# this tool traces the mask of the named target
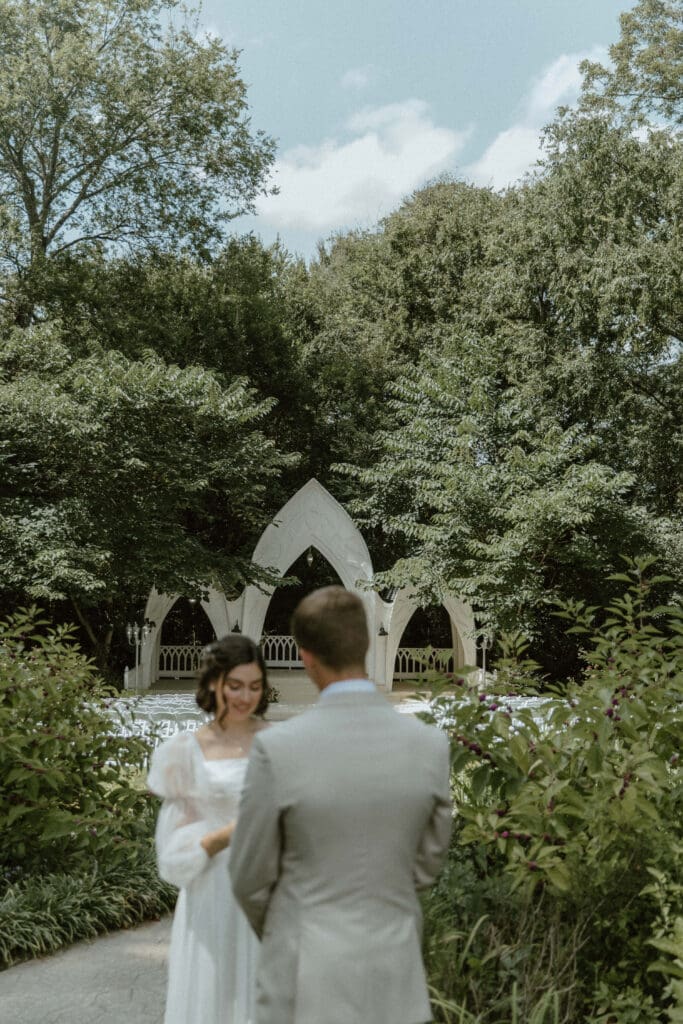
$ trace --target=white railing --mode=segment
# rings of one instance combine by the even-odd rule
[[[189,678],[195,676],[198,672],[200,656],[203,649],[202,645],[165,645],[159,647],[159,657],[157,678]]]
[[[287,669],[302,669],[304,663],[300,660],[296,641],[293,636],[283,635],[268,635],[262,637],[261,646],[267,667]]]
[[[421,676],[432,670],[453,671],[452,650],[444,648],[398,648],[394,669],[394,679],[409,679]],[[160,647],[157,678],[192,678],[197,674],[203,645],[165,645]],[[291,669],[300,669],[304,666],[299,657],[298,647],[294,637],[286,635],[269,635],[262,638],[261,645],[266,663],[270,668]],[[131,677],[129,684],[134,683]]]
[[[436,670],[446,672],[453,672],[453,659],[452,650],[447,648],[398,648],[394,666],[394,679],[408,679],[420,677],[427,672]]]
[[[201,655],[203,649],[202,645],[165,645],[160,647],[157,678],[191,678],[197,674]],[[292,636],[273,635],[263,637],[261,645],[266,663],[269,667],[287,669],[293,668],[300,669],[303,665],[298,656],[298,648],[295,640]]]

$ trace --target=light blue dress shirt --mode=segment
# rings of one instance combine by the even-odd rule
[[[337,693],[375,692],[377,687],[368,679],[362,678],[337,681],[330,684],[321,691],[319,700],[325,700],[327,696]]]

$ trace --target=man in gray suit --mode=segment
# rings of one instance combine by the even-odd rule
[[[321,694],[314,708],[274,728],[259,732],[254,739],[236,829],[231,842],[230,867],[234,892],[262,944],[258,974],[255,1024],[422,1024],[432,1018],[421,955],[421,910],[415,889],[432,884],[445,861],[452,821],[447,737],[441,732],[395,710],[366,677],[364,666],[368,645],[367,625],[361,598],[340,587],[328,587],[308,595],[295,610],[292,626],[306,670]]]

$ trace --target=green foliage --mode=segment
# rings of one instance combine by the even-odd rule
[[[249,563],[253,545],[268,516],[267,485],[290,462],[259,429],[273,402],[259,402],[241,377],[226,385],[213,373],[195,365],[184,369],[165,363],[152,352],[135,362],[112,350],[74,359],[55,328],[45,326],[27,331],[13,330],[0,353],[0,415],[3,425],[0,507],[1,590],[33,600],[70,601],[103,666],[115,626],[124,628],[128,605],[137,603],[153,585],[170,593],[195,593],[213,583],[233,593],[257,572]]]
[[[34,0],[5,0],[0,8],[0,203],[9,218],[3,235],[2,258],[14,276],[13,299],[18,322],[29,322],[41,293],[46,260],[67,250],[102,250],[121,243],[137,248],[171,244],[203,251],[222,235],[224,222],[251,207],[255,196],[264,189],[264,178],[273,153],[273,143],[261,133],[251,132],[246,106],[245,87],[237,72],[236,52],[227,50],[217,38],[201,37],[191,20],[173,18],[177,0]]]
[[[173,909],[178,890],[159,879],[152,845],[149,841],[141,846],[136,861],[114,866],[106,863],[96,870],[70,873],[54,873],[26,878],[7,887],[0,896],[0,970],[30,958],[44,956],[76,941],[93,938],[104,931],[130,927],[144,920],[154,919]]]
[[[98,863],[113,869],[134,864],[139,850],[146,844],[153,828],[154,810],[150,796],[134,782],[131,773],[143,767],[150,751],[145,740],[118,735],[113,712],[106,707],[111,693],[99,681],[90,662],[86,660],[65,629],[47,629],[34,610],[18,612],[0,624],[0,732],[4,738],[0,750],[0,867],[7,882],[26,875],[93,870]]]
[[[638,0],[633,9],[620,16],[621,39],[610,48],[611,67],[588,63],[583,68],[587,72],[582,106],[590,110],[595,108],[623,115],[633,123],[664,120],[679,126],[683,123],[683,9],[680,0]]]
[[[648,574],[648,562],[633,562],[618,581],[628,588],[603,611],[571,601],[559,612],[582,639],[586,666],[583,677],[556,696],[531,707],[512,707],[511,695],[519,695],[519,679],[510,675],[514,662],[500,669],[494,691],[483,696],[460,681],[461,701],[442,695],[437,716],[450,723],[458,821],[448,870],[427,902],[427,942],[434,984],[448,1002],[464,1007],[482,1022],[510,1020],[513,983],[518,1003],[529,1020],[545,992],[555,991],[562,1021],[660,1022],[680,997],[680,923],[683,912],[683,769],[680,759],[680,738],[683,733],[683,612],[680,607],[652,606],[652,596],[665,580]],[[448,954],[449,943],[460,958],[458,970]],[[532,691],[539,685],[532,673],[528,680]],[[657,958],[657,949],[673,959]]]
[[[247,379],[260,397],[277,400],[261,427],[284,450],[306,450],[305,438],[312,426],[302,418],[301,404],[291,402],[292,393],[301,396],[307,384],[298,362],[296,340],[288,336],[284,317],[285,285],[293,271],[291,258],[277,245],[266,247],[252,235],[229,239],[219,250],[203,259],[176,252],[135,253],[111,258],[65,254],[52,260],[49,278],[45,277],[44,315],[62,325],[61,336],[73,356],[84,357],[100,349],[117,350],[133,361],[143,361],[152,350],[166,362],[184,368],[200,366],[213,371],[226,387],[238,377]],[[292,494],[292,484],[274,496],[273,509],[280,507]]]
[[[382,263],[369,312],[362,298],[345,322],[347,350],[368,346],[370,336],[401,342],[389,354],[389,370],[380,374],[383,402],[364,444],[355,438],[342,467],[359,522],[382,536],[386,567],[400,557],[398,567],[378,581],[383,585],[417,584],[426,602],[437,600],[445,589],[467,596],[493,632],[522,626],[533,639],[535,656],[553,678],[565,678],[577,669],[577,646],[553,627],[545,599],[575,599],[602,605],[615,593],[606,577],[617,568],[618,553],[660,556],[679,590],[683,584],[683,245],[679,225],[683,211],[681,133],[673,117],[635,133],[633,119],[607,104],[566,111],[547,130],[545,163],[533,179],[501,196],[445,181],[420,191],[386,220],[375,236],[337,243],[331,255],[350,283],[365,287],[354,266],[371,250]],[[674,80],[679,61],[673,42],[680,4],[638,3],[634,18],[652,14],[648,47],[654,61],[656,31],[668,32],[659,49],[660,70]],[[328,344],[323,328],[316,342]]]

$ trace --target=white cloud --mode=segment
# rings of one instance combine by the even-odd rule
[[[354,91],[360,91],[366,88],[371,82],[373,75],[373,68],[371,64],[366,66],[349,69],[342,77],[340,81],[342,88]]]
[[[561,55],[534,81],[523,103],[520,118],[516,123],[498,134],[479,159],[463,169],[466,176],[476,184],[493,187],[499,189],[515,183],[534,167],[541,154],[541,129],[553,119],[557,106],[570,105],[577,99],[581,84],[579,65],[584,59],[606,61],[608,52],[601,47],[585,53]]]
[[[408,194],[428,180],[453,165],[455,157],[465,144],[468,133],[437,126],[430,117],[428,104],[416,99],[377,108],[367,108],[353,115],[346,124],[348,139],[328,139],[317,146],[303,146],[287,151],[276,161],[274,179],[281,194],[261,199],[256,208],[262,219],[279,229],[292,228],[322,232],[345,228],[369,226],[388,213]]]
[[[198,43],[205,44],[217,41],[225,42],[224,36],[218,28],[210,24],[201,27],[195,34],[195,39]]]
[[[540,130],[520,124],[500,132],[478,160],[464,169],[465,176],[476,184],[500,189],[517,181],[533,168],[540,155]]]

